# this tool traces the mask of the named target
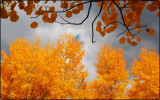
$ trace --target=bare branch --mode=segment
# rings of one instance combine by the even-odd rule
[[[130,31],[134,29],[139,28],[147,27],[147,25],[143,25],[145,26],[136,27],[129,29]],[[117,37],[125,33],[126,31],[127,33],[127,28],[125,31],[117,35]],[[140,31],[139,31],[135,34],[131,34],[131,36],[135,36],[135,35],[139,34]]]
[[[135,20],[131,19],[128,25],[129,28],[131,22]]]
[[[121,25],[125,25],[121,22],[119,21],[115,21],[111,23],[110,22],[108,26],[107,26],[103,28],[106,28],[110,25],[117,22],[118,23],[123,24]]]
[[[110,15],[110,11],[109,8],[111,7],[112,3],[112,1],[110,5],[108,0],[107,6],[108,10],[108,14]]]
[[[65,2],[64,1],[65,5],[64,9],[67,10],[67,3]]]
[[[128,30],[132,30],[138,28],[147,27],[149,25],[143,25],[145,26],[135,27]]]
[[[122,10],[125,8],[129,8],[127,6],[130,4],[132,4],[133,7],[133,3],[136,3],[140,1],[133,1],[135,2],[128,3],[122,7],[121,6]]]
[[[100,14],[102,10],[103,6],[103,2],[105,1],[102,0],[102,2],[101,7],[99,12],[95,18],[92,23],[92,43],[96,42],[94,40],[93,42],[94,34],[94,28],[93,30],[94,23]]]
[[[4,7],[5,9],[4,4],[4,0],[2,0],[3,9]]]
[[[116,5],[120,12],[121,17],[125,27],[126,27],[127,31],[131,34],[129,35],[132,35],[129,29],[128,28],[128,27],[125,22],[123,16],[121,7],[118,6],[114,0],[111,1]]]
[[[92,2],[90,2],[90,6],[89,7],[87,16],[79,23],[72,23],[66,20],[61,16],[59,15],[66,23],[64,23],[58,22],[61,24],[66,24],[79,25],[83,24],[85,21],[89,16],[92,4]]]
[[[139,31],[135,34],[131,36],[135,36],[139,34],[141,32]]]
[[[117,35],[117,37],[123,34],[128,30],[126,29],[125,31]]]

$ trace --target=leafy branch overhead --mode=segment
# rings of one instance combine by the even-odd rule
[[[122,36],[119,40],[120,45],[121,44],[125,44],[127,42],[133,46],[136,46],[141,40],[141,36],[140,38],[139,34],[146,31],[148,35],[153,35],[155,31],[154,30],[149,28],[149,25],[141,25],[141,15],[145,7],[148,11],[153,12],[158,10],[159,8],[159,1],[155,0],[156,1],[152,1],[128,0],[129,1],[123,0],[124,1],[118,0],[91,0],[87,1],[77,0],[64,0],[58,1],[54,0],[50,1],[49,0],[43,1],[38,0],[30,1],[25,1],[21,0],[15,1],[2,0],[1,3],[1,18],[6,19],[9,17],[12,22],[17,22],[19,18],[19,15],[18,15],[16,10],[15,9],[16,6],[18,6],[19,10],[22,10],[26,12],[26,15],[30,15],[30,18],[38,18],[41,16],[44,23],[56,23],[54,22],[64,25],[68,24],[75,25],[80,25],[84,23],[89,17],[91,10],[93,7],[93,3],[97,3],[97,5],[99,9],[92,22],[92,40],[93,44],[95,42],[94,37],[94,32],[95,30],[103,36],[104,37],[108,32],[108,34],[115,31],[118,27],[120,25],[124,27],[125,28],[123,32],[117,33],[117,36]],[[86,17],[79,22],[77,23],[68,21],[66,18],[72,18],[72,16],[80,13],[84,10],[88,11],[87,12]],[[34,29],[38,27],[38,23],[36,22],[32,22],[30,26],[30,27]],[[63,22],[58,21],[56,17],[60,17],[63,21]],[[87,4],[90,6],[88,8],[84,9],[84,5],[88,5]],[[96,27],[96,29],[94,29],[95,22],[97,22]],[[59,3],[60,8],[53,6],[58,5]],[[156,12],[158,17],[159,17],[159,12]],[[99,16],[102,19],[98,21]],[[63,12],[66,16],[62,16]]]

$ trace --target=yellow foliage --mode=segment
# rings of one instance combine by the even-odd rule
[[[40,42],[40,38],[36,38],[36,40],[32,41],[26,40],[22,38],[18,38],[9,44],[10,48],[10,55],[6,55],[5,51],[1,51],[2,60],[1,61],[1,99],[68,99],[66,98],[75,99],[159,99],[159,54],[155,51],[150,51],[146,49],[142,49],[140,56],[140,60],[134,58],[134,62],[132,65],[132,74],[134,78],[133,80],[128,80],[129,74],[128,70],[126,67],[126,60],[123,56],[123,50],[119,48],[117,50],[109,45],[105,45],[100,47],[100,52],[98,52],[97,61],[94,65],[96,66],[98,75],[94,81],[92,82],[87,81],[88,71],[84,71],[84,67],[82,60],[85,52],[86,51],[82,50],[83,44],[78,39],[75,43],[75,36],[65,34],[58,39],[56,43],[48,43],[42,47]],[[127,90],[127,88],[128,82],[133,86]],[[127,39],[128,42],[135,43],[132,41]]]
[[[39,38],[36,39],[36,41],[32,41],[26,40],[22,38],[16,39],[15,41],[10,43],[10,54],[8,57],[3,50],[2,52],[2,59],[3,63],[1,63],[1,99],[51,99],[74,98],[83,98],[82,95],[85,94],[86,81],[85,80],[88,75],[87,71],[83,71],[84,66],[82,63],[82,58],[84,55],[84,50],[82,50],[83,45],[79,42],[81,41],[73,42],[75,38],[75,37],[71,35],[64,35],[57,41],[57,45],[48,43],[47,42],[46,46],[42,47]]]
[[[130,100],[131,99],[159,99],[159,54],[155,50],[151,51],[148,50],[143,48],[139,56],[140,59],[134,59],[134,63],[132,65],[132,73],[134,78],[132,84],[132,88],[129,89],[127,93]]]
[[[95,63],[95,65],[97,68],[97,72],[98,76],[97,79],[95,79],[93,83],[90,84],[90,88],[92,89],[94,95],[93,99],[116,99],[118,98],[125,99],[125,87],[127,84],[127,79],[129,75],[128,70],[127,68],[126,70],[126,61],[127,60],[123,59],[123,53],[122,49],[115,49],[109,45],[105,45],[100,47],[100,52],[98,54],[97,63]]]

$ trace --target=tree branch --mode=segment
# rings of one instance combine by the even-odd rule
[[[126,27],[127,31],[131,34],[129,35],[132,35],[129,29],[124,20],[121,7],[118,6],[114,0],[111,1],[116,5],[120,12],[121,17],[125,27]]]
[[[32,18],[37,18],[41,15],[46,12],[52,13],[56,13],[54,12],[59,13],[64,13],[70,10],[71,10],[79,5],[82,5],[90,2],[92,1],[85,1],[87,2],[80,3],[68,9],[61,11],[44,11],[40,13],[38,13],[40,14],[35,17],[29,17]]]
[[[103,2],[105,1],[102,0],[102,2],[101,7],[99,12],[95,18],[92,23],[92,43],[96,42],[94,40],[93,42],[94,34],[94,28],[93,30],[94,23],[100,14],[102,10],[103,6]]]
[[[11,10],[18,4],[20,0],[18,0],[15,5],[10,8],[10,10]]]
[[[143,25],[145,26],[136,27],[129,29],[130,31],[137,28],[147,27],[149,25]],[[117,35],[117,37],[123,34],[128,30],[126,29],[125,31]],[[135,34],[131,34],[131,36],[135,36],[135,35],[139,34],[140,31],[137,31],[139,32]]]
[[[121,25],[125,25],[119,21],[115,21],[111,23],[110,22],[108,26],[104,27],[105,28],[106,28],[110,25],[117,22],[118,23],[123,24]]]
[[[61,16],[59,15],[66,23],[56,22],[61,24],[63,24],[61,25],[66,24],[79,25],[83,24],[89,16],[92,4],[92,2],[90,2],[90,6],[89,7],[87,16],[79,23],[72,23],[66,20]]]
[[[4,0],[2,0],[3,9],[4,7],[5,9],[4,4]]]
[[[133,3],[139,2],[140,1],[135,1],[131,3],[128,3],[122,7],[122,11],[125,7],[126,9],[128,5],[131,4],[132,4],[133,7]]]

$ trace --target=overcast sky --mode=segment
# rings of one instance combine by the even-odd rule
[[[137,57],[142,47],[145,47],[150,49],[155,48],[159,53],[159,18],[157,17],[155,12],[149,12],[146,10],[142,13],[141,20],[141,24],[144,25],[149,25],[149,28],[154,28],[156,33],[152,36],[148,36],[146,32],[143,32],[139,35],[142,37],[142,41],[135,47],[134,47],[129,44],[127,44],[123,45],[119,44],[119,39],[124,35],[117,37],[115,36],[118,34],[124,31],[124,30],[123,26],[121,26],[115,31],[103,37],[95,30],[95,35],[94,40],[96,40],[95,44],[91,42],[91,36],[92,32],[91,29],[91,24],[93,20],[97,14],[99,10],[99,8],[95,5],[93,5],[92,8],[89,18],[81,25],[77,26],[71,25],[66,25],[62,26],[61,24],[56,23],[50,24],[46,23],[42,23],[41,17],[34,19],[28,18],[31,16],[26,16],[23,11],[19,11],[18,14],[21,18],[15,23],[9,21],[11,20],[7,19],[1,19],[1,50],[5,50],[9,55],[9,47],[8,43],[19,37],[21,37],[32,40],[36,38],[34,37],[37,36],[41,37],[41,43],[44,44],[49,40],[55,42],[60,36],[62,34],[66,33],[75,35],[79,35],[82,42],[86,44],[84,45],[85,55],[83,59],[83,63],[84,63],[86,67],[85,67],[89,72],[89,79],[92,80],[96,77],[96,69],[94,65],[93,65],[96,61],[97,55],[97,51],[99,51],[99,48],[100,44],[113,44],[111,45],[115,48],[122,47],[125,53],[123,57],[127,59],[127,67],[131,69],[130,63],[132,63],[133,56]],[[79,22],[84,19],[87,13],[87,10],[83,10],[79,15],[73,15],[73,19],[67,19],[73,22]],[[39,24],[38,28],[34,29],[36,30],[30,28],[30,23],[36,20]],[[86,4],[84,9],[88,9],[89,6],[90,5]],[[95,28],[96,26],[96,22],[102,18],[100,16],[95,23]],[[61,22],[63,20],[57,19]],[[131,78],[131,74],[130,72],[130,76]]]

